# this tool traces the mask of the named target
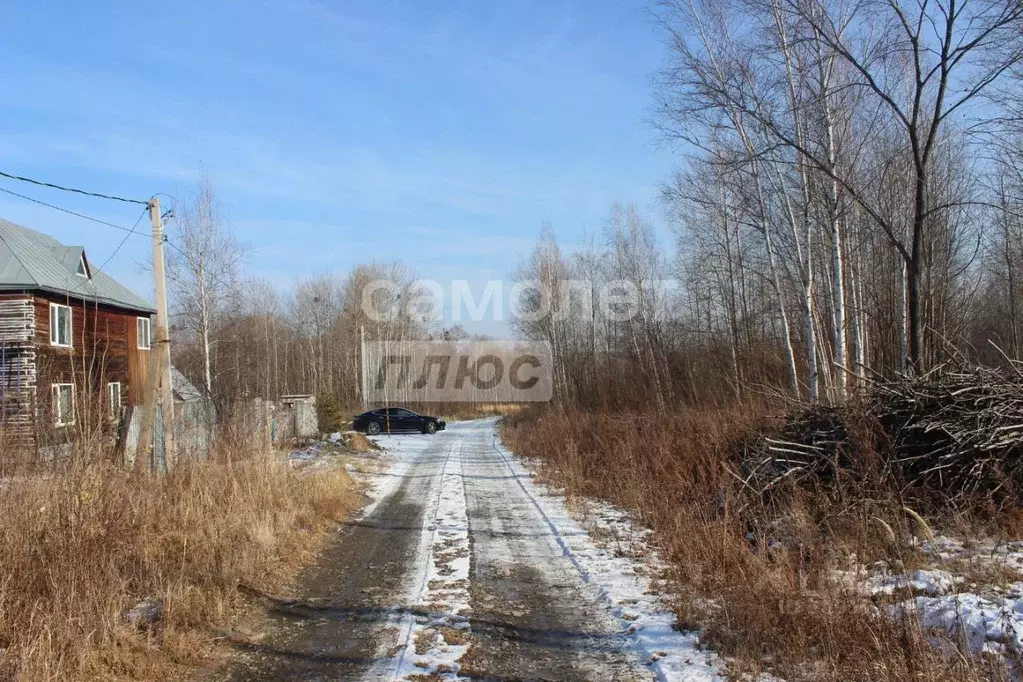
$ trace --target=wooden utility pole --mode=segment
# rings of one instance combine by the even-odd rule
[[[138,439],[136,444],[134,466],[135,471],[142,472],[147,467],[152,474],[158,472],[158,465],[155,455],[153,438],[156,413],[158,378],[161,374],[160,360],[162,356],[153,348],[149,353],[149,361],[146,367],[146,373],[143,391],[143,401]]]
[[[156,332],[157,346],[153,351],[159,354],[159,400],[162,411],[164,458],[168,468],[174,463],[175,452],[174,433],[174,406],[173,399],[169,331],[169,319],[166,292],[165,268],[163,248],[162,219],[159,198],[154,196],[149,204],[152,229],[154,270],[157,308]]]

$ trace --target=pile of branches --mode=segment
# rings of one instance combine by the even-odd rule
[[[928,488],[957,493],[1014,494],[1023,482],[1023,377],[1014,369],[989,368],[962,364],[956,367],[942,366],[917,377],[904,377],[885,381],[875,380],[870,391],[870,414],[881,423],[891,441],[892,465],[906,488]]]
[[[847,414],[840,408],[818,405],[800,407],[786,417],[778,429],[756,434],[742,443],[742,479],[745,486],[757,494],[763,495],[784,483],[803,485],[809,482],[833,480],[839,469],[848,465],[847,445],[848,441]]]
[[[959,361],[954,365],[943,365],[922,374],[873,377],[862,398],[840,408],[808,405],[792,414],[779,429],[758,434],[742,446],[744,484],[763,494],[787,480],[804,485],[832,481],[839,472],[882,479],[904,491],[939,493],[946,502],[977,494],[998,501],[1023,497],[1023,374],[1015,362],[1004,368],[983,367]],[[876,456],[869,459],[872,471],[863,471],[866,460],[856,454],[868,449]],[[862,428],[865,423],[876,428]]]

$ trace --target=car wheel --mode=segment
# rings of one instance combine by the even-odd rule
[[[424,433],[429,434],[435,434],[437,430],[437,426],[435,422],[429,421],[431,422],[427,422],[424,428]]]
[[[366,428],[366,433],[369,435],[377,435],[381,432],[381,428],[379,423],[374,421],[369,423]]]

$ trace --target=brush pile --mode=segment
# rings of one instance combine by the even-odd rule
[[[1014,499],[1023,491],[1023,376],[1016,367],[992,368],[961,363],[941,366],[919,376],[900,375],[873,379],[861,399],[841,408],[809,406],[795,412],[773,433],[761,433],[743,445],[744,477],[746,484],[764,494],[787,479],[798,483],[829,481],[841,470],[858,477],[881,478],[905,491],[939,492],[946,501],[979,494],[997,501]],[[871,472],[854,470],[866,462],[856,454],[869,444],[879,457],[870,459]],[[872,443],[853,442],[848,433],[877,434]],[[862,428],[865,423],[875,428]]]
[[[846,453],[848,440],[845,411],[838,408],[819,405],[807,405],[791,413],[777,430],[759,433],[742,444],[743,484],[758,494],[765,494],[785,481],[799,485],[812,481],[833,479],[838,469],[848,465]]]

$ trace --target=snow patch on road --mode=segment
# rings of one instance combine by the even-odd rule
[[[617,538],[627,538],[627,549],[599,546],[583,526],[569,513],[563,494],[532,479],[532,473],[519,458],[501,444],[495,429],[492,446],[502,456],[520,484],[545,516],[562,550],[577,568],[585,584],[609,609],[631,641],[635,653],[648,667],[657,679],[666,682],[702,682],[724,679],[724,665],[716,654],[703,648],[698,633],[677,631],[674,627],[675,616],[658,594],[654,583],[662,563],[646,540],[650,532],[637,528],[626,513],[611,506],[594,503],[588,508],[596,513],[591,517],[597,528],[612,529]]]
[[[461,461],[459,455],[462,443],[456,440],[444,465],[439,486],[439,494],[432,519],[426,527],[428,558],[425,576],[420,586],[408,638],[400,658],[396,679],[413,679],[417,676],[433,674],[442,679],[457,679],[459,661],[469,648],[466,642],[470,624],[468,617],[471,612],[469,590],[470,552],[467,513]]]
[[[409,435],[383,435],[367,438],[384,450],[383,458],[387,465],[385,471],[368,475],[366,495],[372,500],[361,512],[360,517],[364,518],[374,510],[380,501],[394,492],[400,485],[404,476],[422,452],[431,445],[430,437],[425,435],[413,434]]]
[[[437,464],[439,479],[424,511],[424,524],[414,565],[417,569],[409,579],[408,600],[410,607],[397,624],[399,630],[398,647],[388,664],[387,680],[413,680],[431,674],[442,680],[457,679],[458,661],[469,649],[465,641],[469,631],[469,591],[470,552],[465,492],[459,455],[462,443],[456,439]],[[436,445],[438,436],[416,435],[381,435],[371,439],[383,448],[392,463],[388,471],[371,479],[373,501],[363,513],[368,514],[378,501],[393,493],[414,462],[432,445]]]

